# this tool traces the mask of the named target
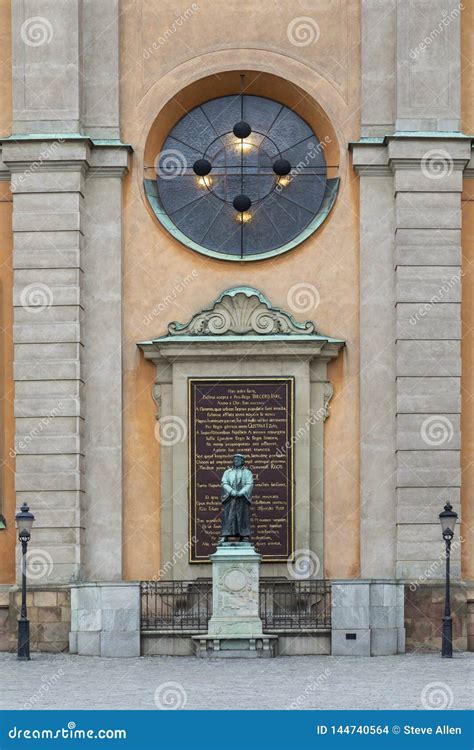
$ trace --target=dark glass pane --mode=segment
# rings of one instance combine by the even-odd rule
[[[249,123],[253,130],[259,133],[266,134],[278,115],[282,107],[280,103],[261,97],[244,95],[244,120]]]
[[[251,175],[245,174],[243,179],[242,192],[250,197],[253,202],[260,200],[268,195],[273,189],[276,182],[275,175],[269,173],[267,174],[262,173],[262,174]]]
[[[173,137],[191,146],[203,155],[210,141],[217,136],[211,124],[200,107],[194,109],[180,120],[177,125],[173,128],[172,133]]]
[[[273,250],[282,245],[286,241],[285,236],[280,233],[278,225],[272,222],[265,208],[265,202],[262,202],[253,213],[253,219],[244,225],[244,254],[256,254]]]
[[[202,107],[218,134],[232,132],[234,125],[241,120],[241,108],[239,96],[226,96],[203,103]]]
[[[188,175],[182,178],[168,179],[165,189],[160,183],[163,180],[158,179],[158,184],[162,204],[166,212],[174,217],[175,212],[190,203],[204,196],[208,188],[199,186],[197,182],[197,177]]]
[[[303,169],[310,168],[315,169],[321,174],[325,174],[326,166],[324,151],[318,139],[313,134],[313,136],[290,148],[282,151],[282,157],[288,160],[291,164],[293,169]]]
[[[211,225],[202,243],[211,250],[234,255],[240,255],[241,225],[236,220],[236,213],[232,206],[228,204],[222,204],[223,208],[219,215],[217,220]]]
[[[279,115],[267,135],[275,142],[280,150],[286,149],[304,139],[314,135],[309,126],[295,113],[286,107]]]
[[[287,185],[276,188],[276,193],[285,199],[293,202],[299,206],[310,210],[313,214],[317,214],[322,204],[326,186],[326,179],[323,177],[306,175],[304,174],[291,179]]]
[[[201,153],[195,149],[188,145],[183,144],[170,136],[165,141],[162,148],[157,156],[155,164],[158,175],[179,174],[186,170],[192,170],[192,166],[197,159],[201,158]]]
[[[219,222],[219,215],[225,204],[219,201],[211,194],[208,193],[203,199],[179,210],[171,218],[176,225],[189,238],[200,244],[209,228],[215,221]]]

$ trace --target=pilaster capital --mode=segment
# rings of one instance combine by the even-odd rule
[[[460,133],[443,134],[439,133],[394,133],[394,134],[371,138],[363,137],[359,141],[350,143],[349,147],[353,155],[353,166],[358,175],[376,175],[381,176],[393,174],[398,170],[416,170],[423,169],[423,165],[444,162],[448,164],[450,172],[471,169],[474,163],[471,157],[473,138]]]
[[[131,146],[114,140],[106,141],[94,140],[82,135],[63,135],[59,134],[50,136],[40,135],[12,136],[1,140],[0,179],[8,179],[11,173],[20,173],[26,171],[63,172],[67,171],[80,172],[98,177],[122,177],[128,172],[130,155],[132,151]]]

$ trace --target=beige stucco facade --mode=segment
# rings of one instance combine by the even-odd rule
[[[147,575],[155,575],[159,557],[157,499],[159,495],[159,447],[153,439],[155,415],[150,403],[154,370],[141,359],[135,341],[163,334],[170,320],[187,320],[196,310],[196,299],[208,305],[226,288],[249,285],[261,289],[275,305],[288,308],[288,293],[297,283],[318,289],[320,300],[317,310],[311,305],[295,316],[301,320],[313,317],[319,330],[350,342],[351,355],[330,369],[334,390],[331,420],[327,422],[326,443],[327,467],[326,471],[327,529],[337,537],[337,547],[327,546],[326,563],[335,576],[355,576],[358,572],[358,454],[353,448],[358,440],[358,364],[357,341],[358,311],[358,256],[357,183],[353,179],[347,144],[359,134],[354,112],[357,105],[357,53],[344,74],[352,82],[340,92],[333,81],[327,82],[312,59],[295,59],[294,49],[286,36],[276,49],[239,51],[237,39],[234,48],[210,52],[190,60],[177,58],[169,74],[159,79],[138,99],[133,77],[123,79],[122,112],[124,127],[123,140],[133,143],[150,133],[163,107],[169,114],[162,129],[162,138],[186,108],[211,96],[235,91],[241,69],[249,70],[250,92],[281,98],[314,124],[321,140],[328,133],[331,137],[331,152],[327,163],[337,166],[342,183],[338,202],[328,222],[312,237],[292,253],[276,259],[247,264],[242,267],[192,254],[162,230],[148,207],[142,188],[144,169],[152,164],[161,140],[147,145],[147,159],[143,155],[145,142],[135,150],[133,166],[125,182],[124,234],[130,241],[130,255],[125,253],[124,300],[131,313],[124,318],[124,389],[135,395],[124,416],[131,429],[125,431],[125,525],[140,517],[139,528],[150,527],[151,549],[131,542],[125,546],[126,575],[136,579],[140,565],[146,565]],[[208,16],[197,13],[187,21],[199,49],[199,38],[208,36]],[[150,34],[148,25],[141,30],[125,26],[125,49],[147,48],[140,34]],[[136,62],[146,82],[157,62],[154,57]],[[344,12],[346,26],[357,29],[348,19],[358,9],[347,7]],[[345,522],[341,527],[339,502],[343,502]],[[184,292],[176,291],[187,278],[192,279]],[[244,39],[251,31],[251,22],[241,30]],[[157,291],[156,280],[160,276],[164,291]],[[132,301],[140,290],[140,308]],[[141,248],[139,262],[131,247]],[[145,453],[142,449],[143,438],[148,443]],[[170,25],[175,10],[170,5]],[[179,56],[179,44],[171,52]],[[143,491],[136,493],[137,481]],[[344,471],[338,466],[343,457]],[[338,445],[337,457],[332,446]],[[159,315],[152,314],[159,305]]]

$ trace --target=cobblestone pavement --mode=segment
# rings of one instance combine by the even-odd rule
[[[267,660],[217,659],[206,661],[184,657],[147,657],[127,659],[111,659],[65,655],[33,654],[31,662],[17,662],[15,655],[2,653],[0,657],[0,709],[154,709],[410,709],[437,708],[466,709],[472,707],[472,689],[474,670],[474,654],[459,654],[451,660],[442,660],[438,654],[411,654],[388,657],[366,658],[320,656],[282,657]]]

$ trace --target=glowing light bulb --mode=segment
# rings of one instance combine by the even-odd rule
[[[251,212],[247,211],[248,212],[239,212],[235,214],[235,218],[238,223],[240,223],[244,224],[249,222],[253,219]]]
[[[252,149],[254,145],[254,144],[251,143],[247,141],[239,141],[236,145],[236,151],[239,152],[245,153]]]
[[[288,175],[284,176],[279,177],[277,182],[280,187],[285,187],[289,185],[291,181],[291,177]]]
[[[212,178],[208,176],[202,176],[200,177],[196,177],[196,183],[198,187],[205,188],[210,188],[212,185]]]

